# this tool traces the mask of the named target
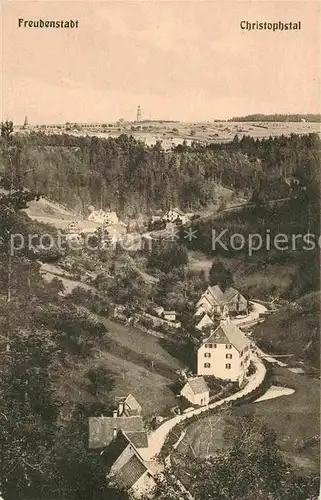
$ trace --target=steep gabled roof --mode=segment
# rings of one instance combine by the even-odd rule
[[[207,313],[205,313],[200,320],[196,326],[196,328],[200,328],[200,325],[205,325],[203,324],[210,325],[214,325],[214,323],[213,321]]]
[[[209,389],[203,377],[197,377],[189,379],[186,383],[191,387],[191,388],[194,394],[201,394],[209,391]]]
[[[203,344],[208,343],[228,343],[232,345],[240,352],[246,347],[250,346],[250,342],[241,330],[233,323],[227,320],[221,322],[219,326],[216,329],[207,339],[203,340]]]
[[[220,285],[216,285],[211,287],[209,285],[208,290],[217,303],[221,304],[225,304],[226,303],[226,299],[223,292],[219,286]]]
[[[93,417],[89,418],[89,448],[93,449],[98,448],[102,448],[109,445],[114,440],[114,429],[118,430],[122,430],[129,433],[132,432],[143,431],[143,421],[141,416],[131,416],[129,417]]]
[[[150,469],[147,463],[145,463],[143,459],[132,440],[130,434],[120,430],[117,435],[116,443],[119,443],[119,450],[118,454],[114,456],[114,464],[110,470],[110,477],[113,483],[119,487],[127,490],[131,488],[146,471],[153,475],[153,473]],[[132,451],[132,455],[122,466],[118,468],[117,460],[128,445],[131,445]]]
[[[148,469],[144,464],[136,455],[133,455],[117,472],[114,477],[114,483],[118,488],[128,490],[133,486]]]
[[[185,214],[182,210],[177,207],[175,207],[171,209],[173,211],[177,213],[182,216],[186,215]]]
[[[137,448],[147,448],[148,446],[148,440],[147,431],[143,430],[144,431],[128,432],[126,433],[132,444]]]
[[[205,295],[205,292],[204,292],[197,303],[196,307],[199,307],[203,305],[205,300],[209,305],[211,307],[213,307],[215,301],[214,301],[212,296],[210,294],[209,296]]]
[[[142,408],[136,399],[132,394],[130,394],[126,397],[125,402],[125,404],[132,410],[137,410],[135,411],[141,412]]]
[[[242,294],[232,287],[230,287],[224,292],[224,296],[225,296],[227,302],[231,301],[236,295],[240,295],[240,297],[244,299],[244,296],[243,298]]]

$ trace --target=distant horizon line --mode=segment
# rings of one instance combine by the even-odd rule
[[[240,119],[263,116],[262,117],[267,117],[279,116],[282,117],[317,117],[321,120],[321,113],[319,112],[289,113],[291,112],[283,113],[276,112],[274,113],[253,113],[234,116],[226,118],[220,117],[221,118],[188,120],[168,119],[154,119],[150,118],[142,119],[138,121],[134,119],[133,120],[121,118],[117,120],[100,120],[96,121],[92,120],[84,121],[79,121],[71,120],[46,123],[46,122],[28,123],[29,126],[51,126],[80,125],[84,126],[88,125],[106,125],[111,124],[112,125],[124,123],[136,124],[145,123],[183,123],[187,124],[204,123],[226,122],[231,121],[237,121],[238,117]],[[2,118],[0,122],[13,121],[13,125],[20,126],[20,124],[9,118]],[[21,124],[22,127],[27,116],[29,122],[28,115],[25,115],[25,117]]]

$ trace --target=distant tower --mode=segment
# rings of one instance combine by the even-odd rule
[[[137,109],[137,117],[136,121],[139,122],[141,121],[141,111],[140,104]]]
[[[28,119],[26,115],[25,118],[23,127],[26,128],[28,127]]]

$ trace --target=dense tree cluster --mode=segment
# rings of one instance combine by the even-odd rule
[[[207,458],[199,458],[191,455],[187,461],[185,454],[181,456],[175,452],[172,456],[172,469],[167,471],[164,477],[160,477],[156,485],[153,498],[160,500],[173,500],[177,498],[188,500],[192,497],[196,500],[253,500],[309,500],[315,498],[319,491],[318,477],[296,477],[290,467],[284,460],[276,443],[276,438],[273,432],[265,426],[251,414],[237,418],[232,418],[226,427],[224,448]],[[177,482],[177,476],[181,482]]]
[[[321,114],[271,114],[267,115],[263,114],[252,114],[250,115],[242,116],[238,117],[234,117],[227,121],[231,122],[235,121],[236,122],[299,122],[303,120],[310,122],[321,122]]]
[[[27,136],[14,136],[14,143],[19,153],[16,163],[14,175],[25,187],[39,191],[49,198],[83,210],[92,205],[97,206],[112,207],[122,214],[130,215],[139,211],[147,213],[160,208],[165,209],[171,205],[196,210],[218,200],[217,186],[218,182],[231,189],[241,190],[254,188],[260,168],[256,161],[239,151],[234,152],[205,150],[200,152],[192,148],[182,152],[165,152],[159,143],[149,147],[131,137],[122,135],[117,138],[77,137],[64,134],[47,136],[39,134],[31,134]],[[0,144],[0,161],[3,156],[3,140]]]

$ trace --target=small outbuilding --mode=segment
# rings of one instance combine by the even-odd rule
[[[188,401],[194,405],[198,405],[200,406],[205,405],[209,403],[209,388],[206,383],[204,377],[195,377],[189,379],[185,384],[180,393],[181,396],[185,397]]]

